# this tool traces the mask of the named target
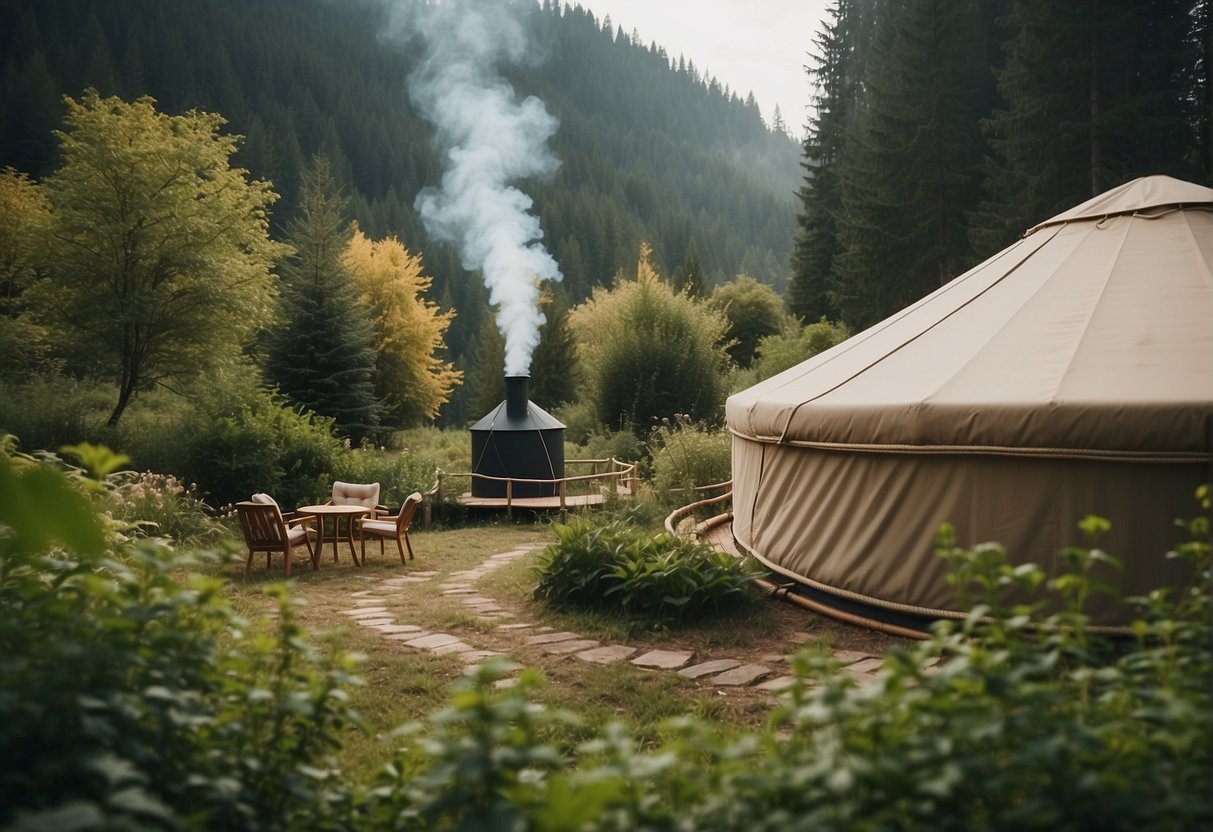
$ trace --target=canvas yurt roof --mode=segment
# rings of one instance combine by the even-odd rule
[[[1069,533],[1084,513],[1102,513],[1121,529],[1120,546],[1164,550],[1169,540],[1151,538],[1161,527],[1136,521],[1150,511],[1162,513],[1161,523],[1193,513],[1192,490],[1208,473],[1213,405],[1213,190],[1159,175],[1129,182],[1029,229],[1019,241],[913,305],[818,356],[729,398],[725,415],[733,437],[734,535],[739,545],[777,570],[839,595],[927,614],[959,611],[932,553],[935,530],[946,519],[963,533],[961,544],[1000,539],[1017,558],[1056,566],[1056,549],[1075,541]],[[1132,593],[1160,575],[1154,564],[1129,564],[1123,588]]]
[[[1213,190],[1162,176],[1135,180],[1036,226],[1020,241],[910,307],[831,350],[732,397],[726,409],[731,430],[760,440],[861,446],[961,448],[986,447],[1014,453],[1042,449],[1089,452],[1159,453],[1209,452],[1203,426],[1213,394]]]

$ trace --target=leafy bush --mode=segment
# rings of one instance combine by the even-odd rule
[[[282,589],[272,589],[280,604],[275,633],[256,637],[222,598],[220,581],[200,577],[174,578],[200,562],[151,539],[119,544],[109,538],[77,480],[49,464],[0,452],[0,740],[0,827],[8,829],[272,829],[333,827],[349,801],[349,788],[327,758],[356,717],[346,705],[349,662],[337,655],[320,660],[307,648]]]
[[[726,373],[730,363],[724,344],[728,325],[723,315],[713,308],[677,291],[660,279],[652,265],[648,246],[642,246],[636,281],[617,279],[612,289],[596,288],[591,297],[570,313],[570,324],[578,343],[578,362],[584,374],[583,400],[590,402],[598,425],[614,430],[629,427],[643,435],[650,416],[668,416],[676,411],[691,413],[695,419],[719,421],[726,393]]]
[[[731,437],[725,429],[710,429],[700,424],[693,424],[685,414],[676,414],[672,424],[666,419],[652,426],[649,443],[652,454],[652,481],[654,488],[667,504],[685,505],[708,496],[717,496],[718,492],[710,494],[697,494],[693,488],[725,482],[731,479]]]
[[[710,546],[663,534],[654,536],[621,520],[603,523],[582,516],[565,525],[556,526],[557,542],[544,550],[536,567],[539,578],[534,597],[556,608],[575,608],[613,611],[641,622],[662,625],[682,624],[738,606],[745,598],[744,587],[756,576],[744,563]]]
[[[765,337],[759,341],[754,362],[748,369],[735,374],[730,387],[735,391],[746,388],[788,369],[846,340],[851,334],[845,325],[824,320],[803,326],[797,319],[787,319],[779,332]]]
[[[196,483],[212,504],[217,506],[249,498],[255,492],[270,492],[282,506],[289,507],[328,498],[342,445],[332,434],[332,421],[304,411],[287,407],[280,397],[256,390],[237,390],[219,394],[199,407],[197,423],[185,441],[187,453],[182,477]]]
[[[60,376],[36,376],[21,384],[0,382],[0,432],[18,436],[25,450],[54,450],[66,444],[95,439],[105,420],[108,393],[95,384],[88,384]]]
[[[587,434],[584,442],[571,446],[566,442],[566,459],[608,459],[613,457],[621,461],[636,462],[646,455],[644,445],[631,430],[611,431],[596,429]]]

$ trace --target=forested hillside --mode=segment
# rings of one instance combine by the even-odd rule
[[[1107,0],[1057,3],[1052,0],[903,0],[836,0],[815,42],[812,72],[818,91],[805,143],[806,174],[789,292],[791,309],[809,321],[824,315],[859,329],[886,318],[1004,247],[1033,225],[1140,175],[1163,174],[1204,184],[1213,181],[1210,0]]]
[[[454,249],[428,240],[412,206],[417,192],[442,176],[429,125],[411,108],[406,85],[415,54],[387,36],[388,0],[199,0],[187,6],[150,0],[0,0],[0,17],[6,24],[0,43],[0,163],[40,179],[57,167],[55,130],[62,127],[64,94],[78,97],[87,86],[129,100],[148,93],[167,114],[198,108],[223,115],[229,131],[246,136],[235,161],[270,182],[282,198],[273,208],[270,227],[278,238],[295,207],[302,174],[314,153],[326,155],[337,182],[346,189],[351,216],[373,238],[396,234],[409,249],[422,253],[436,303],[457,313],[447,334],[448,350],[458,366],[469,368],[488,301],[478,278],[463,271]],[[643,45],[579,8],[536,4],[529,21],[539,61],[509,72],[520,95],[537,95],[561,123],[551,145],[562,166],[549,181],[525,183],[565,279],[559,289],[571,305],[587,297],[593,286],[607,284],[620,269],[634,270],[641,241],[651,242],[653,263],[669,276],[689,257],[697,258],[711,285],[745,272],[782,289],[794,234],[799,148],[788,136],[766,129],[756,104],[653,45]]]

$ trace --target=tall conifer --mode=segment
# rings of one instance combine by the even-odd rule
[[[339,193],[325,158],[318,155],[304,172],[297,212],[287,225],[287,242],[296,250],[281,265],[281,325],[270,340],[266,375],[289,399],[317,413],[334,418],[338,430],[356,443],[370,436],[378,426],[380,406],[374,395],[373,373],[375,365],[374,335],[368,314],[359,304],[357,289],[340,261],[354,230],[344,215],[346,199]]]
[[[865,78],[866,102],[844,156],[842,183],[844,211],[838,232],[842,250],[834,259],[839,285],[833,296],[842,320],[856,330],[869,326],[929,293],[975,262],[967,234],[967,215],[978,205],[984,145],[979,121],[990,110],[993,79],[984,48],[986,6],[962,0],[906,0],[882,5],[876,28],[874,47]]]

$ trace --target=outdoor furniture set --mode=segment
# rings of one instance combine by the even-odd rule
[[[355,566],[365,565],[365,545],[367,537],[378,539],[382,555],[385,540],[395,540],[403,565],[407,546],[409,560],[415,557],[407,534],[423,497],[415,491],[406,498],[397,514],[389,515],[386,507],[379,504],[380,483],[360,484],[337,481],[333,486],[331,499],[323,504],[301,506],[293,512],[283,513],[274,498],[262,492],[235,505],[248,550],[244,574],[249,573],[255,552],[265,552],[267,570],[274,552],[284,555],[284,576],[290,576],[292,550],[301,544],[306,547],[314,570],[318,568],[326,537],[332,542],[334,563],[337,559],[341,520],[345,519],[345,536]],[[354,531],[358,534],[360,554],[354,550]],[[326,535],[325,518],[331,518],[331,535]]]

